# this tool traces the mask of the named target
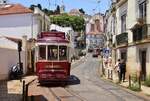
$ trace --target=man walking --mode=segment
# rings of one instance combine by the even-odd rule
[[[120,65],[119,66],[120,70],[119,77],[119,81],[120,83],[123,79],[123,83],[125,81],[125,77],[126,69],[126,65],[124,59],[122,59]]]

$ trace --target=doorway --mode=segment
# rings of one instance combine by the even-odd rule
[[[123,51],[122,53],[121,51],[121,59],[125,60],[123,61],[126,62],[127,58],[127,51]]]
[[[142,50],[141,53],[141,58],[140,56],[141,60],[141,79],[144,80],[146,79],[146,50]]]

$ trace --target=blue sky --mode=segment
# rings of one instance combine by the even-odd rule
[[[87,14],[91,14],[91,15],[100,11],[103,13],[109,8],[110,4],[110,1],[112,0],[99,0],[102,1],[98,4],[97,0],[63,0],[64,3],[66,7],[66,12],[70,11],[70,9],[77,8],[77,9],[81,8],[85,9],[84,10]],[[53,9],[57,7],[55,6],[58,5],[62,4],[62,0],[13,0],[9,0],[9,2],[14,3],[19,3],[23,4],[23,5],[28,7],[32,4],[41,4],[43,8]],[[50,3],[48,2],[50,1]]]

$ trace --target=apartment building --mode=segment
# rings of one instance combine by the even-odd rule
[[[104,45],[103,41],[104,42],[103,34],[104,30],[104,16],[105,15],[98,13],[89,18],[89,20],[86,24],[86,38],[88,42],[89,40],[89,45],[87,46],[101,47],[105,46]]]
[[[127,74],[138,73],[139,75],[140,73],[143,80],[148,76],[150,75],[150,67],[149,69],[150,63],[150,4],[150,0],[112,0],[115,1],[111,4],[113,5],[110,10],[110,13],[106,13],[108,14],[106,20],[106,21],[109,20],[109,23],[112,22],[113,22],[114,27],[112,27],[112,24],[107,24],[106,22],[106,25],[105,32],[111,33],[112,37],[110,38],[112,41],[112,48],[114,52],[112,55],[115,61],[119,58],[124,59],[126,62],[127,70]],[[112,15],[114,15],[114,19],[110,19]],[[110,32],[110,27],[114,32],[113,34],[111,30]],[[107,28],[108,26],[108,29],[106,29]],[[109,18],[108,16],[109,14]]]

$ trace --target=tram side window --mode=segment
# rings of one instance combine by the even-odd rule
[[[67,47],[65,46],[59,46],[59,59],[62,60],[67,60]]]
[[[50,45],[52,46],[48,46],[48,60],[58,60],[58,46]]]
[[[39,60],[46,60],[46,46],[42,45],[43,46],[39,46]]]

